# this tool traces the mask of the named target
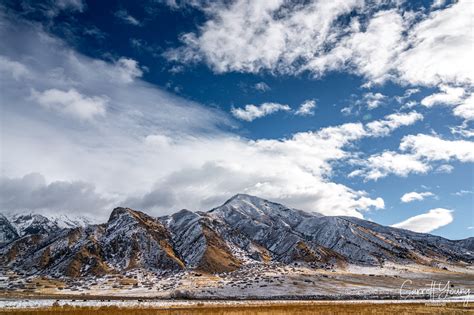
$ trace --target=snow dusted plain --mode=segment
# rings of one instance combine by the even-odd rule
[[[354,303],[379,301],[384,303],[435,302],[458,302],[469,303],[473,302],[474,282],[474,269],[446,271],[424,269],[417,265],[405,266],[391,264],[383,267],[370,267],[350,266],[346,269],[334,270],[316,270],[305,267],[290,267],[282,265],[251,265],[230,273],[212,274],[204,274],[190,271],[159,275],[137,271],[131,271],[121,276],[91,277],[78,280],[29,277],[12,280],[8,276],[0,278],[0,309],[11,309],[40,308],[65,305],[85,307],[108,306],[145,308],[195,306],[205,301],[206,305],[239,305],[239,303],[285,303],[292,302],[302,303],[318,300],[336,300]]]

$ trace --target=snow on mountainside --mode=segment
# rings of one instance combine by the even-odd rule
[[[31,213],[24,213],[12,215],[7,219],[15,229],[18,235],[22,236],[26,234],[38,234],[55,232],[61,229],[67,228],[84,227],[91,224],[91,222],[88,218],[80,216],[76,217],[70,217],[62,214],[56,215],[50,215],[46,216],[41,214]]]
[[[9,221],[6,217],[1,214],[0,215],[0,244],[5,243],[7,243],[15,239],[19,236],[16,229],[15,228]]]
[[[137,269],[161,273],[185,269],[191,269],[212,273],[231,272],[248,266],[274,264],[294,265],[299,264],[314,268],[330,269],[349,265],[372,266],[381,266],[386,263],[415,264],[437,267],[447,264],[455,264],[460,267],[473,264],[472,240],[451,241],[441,237],[384,226],[357,218],[337,216],[326,216],[294,209],[253,196],[238,194],[222,205],[207,212],[192,212],[185,209],[168,216],[154,218],[142,212],[126,208],[115,208],[106,223],[94,225],[64,217],[47,218],[40,215],[21,215],[8,219],[0,216],[0,265],[22,273],[61,276],[100,275]]]

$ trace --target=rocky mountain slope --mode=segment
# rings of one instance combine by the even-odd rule
[[[230,272],[250,264],[295,264],[328,269],[352,264],[370,266],[382,265],[387,262],[403,264],[411,263],[435,266],[442,264],[472,265],[474,261],[473,238],[457,241],[448,240],[441,237],[382,226],[375,223],[351,217],[325,216],[294,209],[256,197],[238,194],[222,205],[207,212],[194,212],[183,210],[168,216],[155,218],[142,212],[126,208],[115,208],[106,223],[94,225],[86,223],[82,220],[54,220],[38,215],[26,215],[9,218],[0,215],[0,265],[22,274],[59,276],[104,275],[139,269],[160,273],[188,269],[214,273]]]

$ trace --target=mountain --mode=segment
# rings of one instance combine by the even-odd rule
[[[92,223],[87,218],[83,217],[71,218],[65,215],[55,215],[45,216],[40,214],[30,213],[25,213],[23,214],[17,214],[10,217],[9,222],[14,228],[16,230],[17,234],[21,236],[29,234],[47,234],[59,231],[60,230],[66,228],[84,227]]]
[[[455,264],[461,267],[474,262],[473,238],[455,241],[428,234],[418,233],[381,225],[352,217],[336,216],[325,216],[315,213],[309,213],[256,197],[239,193],[222,205],[206,212],[193,212],[185,209],[168,216],[155,218],[142,212],[126,208],[114,208],[107,222],[100,224],[85,224],[80,220],[59,220],[37,215],[24,215],[11,218],[0,216],[0,264],[23,274],[77,277],[83,275],[103,275],[139,269],[160,273],[189,269],[212,273],[231,272],[248,265],[283,264],[288,265],[301,264],[313,268],[342,268],[351,264],[366,266],[381,266],[388,262],[400,264],[418,264],[436,267],[448,264]]]
[[[15,228],[9,221],[5,216],[0,214],[0,244],[5,243],[7,243],[18,238],[19,236],[17,231]]]

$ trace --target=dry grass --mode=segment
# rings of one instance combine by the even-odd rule
[[[76,307],[70,306],[23,310],[0,310],[0,314],[42,314],[46,315],[53,314],[84,315],[88,314],[101,315],[108,315],[112,314],[125,315],[146,315],[153,314],[160,315],[165,314],[172,315],[185,314],[190,315],[197,314],[248,315],[252,314],[269,315],[277,315],[298,314],[302,315],[317,314],[431,314],[474,314],[474,306],[461,303],[450,303],[443,305],[433,305],[421,303],[365,303],[323,302],[294,303],[288,302],[287,304],[279,305],[263,304],[243,306],[243,305],[234,306],[208,305],[201,303],[194,307],[186,306],[173,306],[165,308],[120,308],[111,306],[105,307]]]

